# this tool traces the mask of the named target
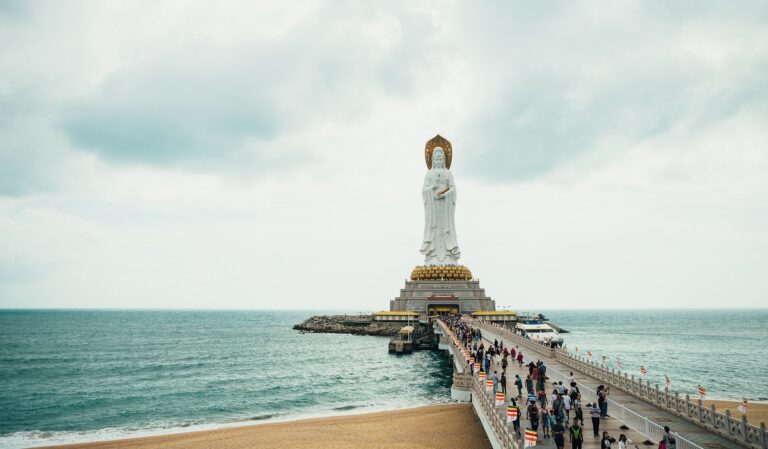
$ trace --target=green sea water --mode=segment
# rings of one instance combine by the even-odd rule
[[[329,334],[301,334],[290,327],[317,312],[107,311],[0,311],[0,447],[21,447],[134,436],[217,427],[261,421],[398,408],[450,401],[451,366],[438,352],[422,351],[406,357],[387,354],[388,338]]]
[[[145,435],[323,415],[351,413],[450,402],[451,368],[445,357],[435,351],[421,351],[405,357],[387,353],[388,338],[327,334],[302,334],[291,329],[293,325],[318,312],[204,311],[12,311],[0,311],[0,447],[14,448]],[[682,311],[656,310],[634,311],[544,311],[551,319],[571,332],[565,335],[568,348],[593,351],[595,361],[604,354],[610,367],[619,361],[627,372],[638,374],[640,365],[647,367],[649,380],[663,385],[663,375],[671,376],[673,389],[693,393],[697,384],[705,385],[711,398],[767,400],[764,381],[768,376],[768,310]]]

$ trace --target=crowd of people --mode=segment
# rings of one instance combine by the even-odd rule
[[[485,372],[488,379],[492,379],[495,392],[503,392],[506,401],[520,412],[525,411],[525,417],[529,422],[529,428],[545,439],[552,439],[558,449],[564,449],[566,436],[572,449],[581,449],[584,439],[584,415],[586,410],[592,425],[593,438],[600,438],[600,449],[628,449],[630,441],[623,433],[616,440],[606,431],[600,432],[600,420],[608,417],[608,398],[611,388],[601,385],[596,390],[597,402],[584,402],[581,392],[572,371],[565,384],[561,381],[554,382],[547,374],[547,366],[543,361],[530,359],[527,365],[520,346],[506,347],[503,341],[484,341],[482,331],[457,318],[443,319],[462,344],[469,351],[471,359],[467,359],[468,369],[473,375],[480,371]],[[516,362],[519,368],[526,367],[527,371],[523,369],[525,380],[516,372],[512,382],[515,388],[508,393],[508,382],[507,369]],[[665,427],[665,449],[675,449],[674,439]],[[520,421],[522,413],[518,413],[513,425],[514,431],[520,436]],[[546,393],[551,387],[551,393]]]

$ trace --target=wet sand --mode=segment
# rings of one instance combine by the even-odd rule
[[[768,423],[768,403],[755,403],[749,402],[747,409],[747,418],[749,423],[758,426],[762,422]],[[740,411],[737,408],[740,403],[739,401],[713,400],[704,400],[703,403],[708,407],[713,403],[716,407],[716,411],[724,413],[726,409],[730,410],[732,418],[733,417],[740,420],[742,415]]]
[[[206,448],[237,449],[241,448],[288,449],[310,448],[317,449],[353,448],[358,449],[401,448],[433,448],[438,449],[492,448],[470,404],[451,404],[363,414],[301,420],[186,433],[60,446],[52,446],[58,448],[101,448],[130,449],[161,448],[178,449],[184,448],[199,449]]]

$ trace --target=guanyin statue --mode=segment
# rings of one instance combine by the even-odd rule
[[[452,154],[451,143],[438,135],[427,143],[425,154],[428,170],[425,176],[422,192],[425,214],[425,223],[423,240],[420,252],[425,256],[425,265],[456,265],[461,254],[457,242],[454,214],[456,201],[456,187],[450,169]]]

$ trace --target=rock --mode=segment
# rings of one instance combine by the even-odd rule
[[[358,317],[360,316],[351,317],[347,315],[322,315],[311,317],[303,322],[294,326],[293,329],[301,332],[326,333],[333,333],[359,335],[380,336],[392,336],[399,330],[388,326],[384,326],[374,322],[372,316]]]

